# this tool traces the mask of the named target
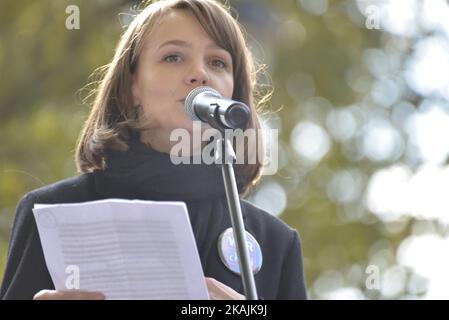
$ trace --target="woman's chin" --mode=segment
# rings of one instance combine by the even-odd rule
[[[184,130],[186,130],[189,135],[194,136],[198,136],[200,137],[206,134],[212,130],[216,131],[217,130],[213,128],[207,123],[206,123],[199,121],[190,121],[187,123],[182,123],[179,127],[179,129]],[[207,133],[206,130],[210,130]]]

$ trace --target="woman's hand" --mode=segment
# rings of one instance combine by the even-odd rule
[[[33,300],[104,300],[105,296],[100,292],[93,292],[76,290],[68,291],[46,290],[40,290],[33,298]],[[205,279],[210,298],[213,300],[244,300],[245,297],[228,286],[218,281],[213,278],[206,277]]]
[[[106,296],[100,292],[85,291],[75,290],[68,291],[48,290],[42,290],[35,294],[32,300],[104,300]]]
[[[212,300],[245,300],[245,297],[228,286],[214,279],[215,278],[206,277],[205,279],[210,298]]]

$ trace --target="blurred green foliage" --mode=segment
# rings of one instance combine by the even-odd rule
[[[112,56],[115,44],[122,30],[118,15],[122,11],[126,11],[127,1],[3,1],[0,6],[0,115],[1,121],[0,132],[2,144],[0,152],[0,273],[2,278],[6,259],[7,245],[16,205],[20,198],[28,191],[76,174],[73,158],[76,139],[89,110],[81,101],[83,94],[82,88],[90,81],[89,77],[95,69],[107,63]],[[70,5],[77,5],[80,9],[80,30],[68,30],[65,23],[68,16],[65,9]]]

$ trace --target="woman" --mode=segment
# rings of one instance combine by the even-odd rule
[[[104,299],[101,292],[55,291],[46,266],[32,210],[34,203],[60,203],[81,202],[109,198],[186,201],[201,261],[210,299],[243,299],[243,288],[240,276],[229,270],[218,254],[217,242],[222,232],[231,226],[220,168],[214,165],[171,164],[169,153],[175,142],[170,140],[170,133],[176,129],[183,128],[192,133],[193,124],[184,110],[184,100],[191,90],[200,86],[210,86],[225,97],[240,101],[251,107],[252,115],[247,128],[258,129],[259,123],[253,93],[255,79],[251,57],[238,24],[224,7],[212,0],[171,0],[152,3],[136,16],[118,43],[115,55],[98,89],[91,113],[81,133],[76,152],[76,162],[81,175],[26,193],[19,203],[12,231],[6,270],[1,290],[0,297],[6,299]],[[263,265],[254,277],[259,297],[266,299],[306,299],[300,243],[297,233],[284,223],[246,201],[240,200],[246,229],[259,243],[263,256]],[[256,183],[260,175],[261,164],[257,163],[235,165],[239,190],[242,195]]]

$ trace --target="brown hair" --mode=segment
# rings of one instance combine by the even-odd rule
[[[94,93],[95,97],[90,115],[85,123],[78,140],[75,156],[76,165],[79,172],[89,172],[99,169],[104,170],[105,150],[109,148],[126,150],[128,146],[126,142],[129,136],[129,129],[141,129],[137,123],[137,110],[133,103],[131,91],[131,80],[137,64],[146,37],[160,18],[168,11],[173,9],[188,10],[194,15],[207,33],[218,45],[226,50],[231,54],[233,62],[234,87],[233,98],[248,105],[252,111],[252,117],[249,122],[247,128],[260,129],[260,122],[257,110],[262,103],[268,100],[269,94],[262,97],[257,104],[255,100],[256,71],[252,56],[246,45],[242,29],[238,23],[232,16],[229,7],[212,0],[167,0],[163,1],[153,1],[136,16],[118,42],[115,54],[111,63],[104,67],[106,71]],[[246,184],[241,194],[247,194],[250,188],[256,184],[260,178],[261,164],[257,156],[256,164],[236,164],[236,175],[246,177]],[[255,146],[261,146],[260,140]],[[262,138],[257,135],[257,139]]]

